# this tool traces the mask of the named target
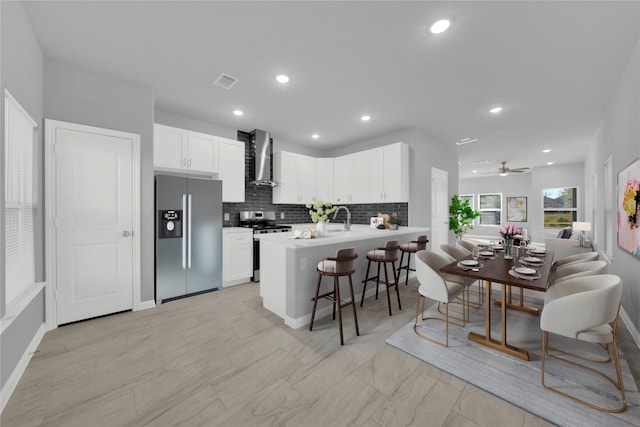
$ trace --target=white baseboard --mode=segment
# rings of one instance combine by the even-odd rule
[[[18,383],[25,371],[31,359],[43,337],[46,331],[46,324],[42,323],[32,339],[32,340],[23,354],[4,386],[0,391],[0,413],[3,411]]]
[[[147,309],[155,308],[156,304],[155,300],[148,300],[146,301],[141,301],[134,309],[134,311],[139,311]]]
[[[640,333],[638,330],[633,324],[631,320],[626,313],[623,307],[621,307],[620,316],[632,337],[637,347],[640,349]]]

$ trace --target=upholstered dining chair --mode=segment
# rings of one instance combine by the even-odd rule
[[[471,253],[473,250],[473,249],[477,247],[477,245],[471,242],[463,240],[456,240],[456,244],[461,247],[465,249]]]
[[[567,280],[552,287],[545,294],[545,299],[540,321],[542,336],[541,382],[544,388],[592,408],[606,412],[623,412],[627,407],[617,345],[616,330],[619,313],[622,285],[621,279],[615,275],[604,274],[592,276],[580,277]],[[620,396],[620,405],[614,408],[605,407],[576,396],[545,383],[545,363],[547,357],[555,359],[589,371],[606,379],[615,386]],[[586,342],[603,345],[607,352],[606,359],[591,359],[549,346],[549,334],[554,334]],[[575,359],[596,363],[608,363],[613,359],[616,375],[615,380],[602,372],[578,362]]]
[[[451,262],[460,260],[471,255],[472,252],[463,247],[446,244],[440,245],[440,249],[451,258]],[[477,308],[482,306],[484,302],[484,287],[482,281],[479,281],[478,288],[477,290],[469,290],[469,287],[477,281],[471,278],[463,278],[467,288],[467,297],[470,292],[478,294],[478,301],[471,302],[469,297],[467,299],[468,305],[471,305]]]
[[[472,252],[464,248],[451,245],[447,244],[440,244],[440,248],[442,251],[456,260],[459,260],[466,257],[471,255]]]
[[[553,262],[551,270],[552,272],[561,267],[567,265],[580,262],[595,261],[599,259],[599,255],[598,252],[585,252],[576,254],[561,258]]]
[[[591,261],[571,263],[560,267],[551,274],[548,281],[549,285],[547,286],[552,286],[566,280],[578,277],[588,276],[602,274],[606,274],[608,269],[608,263],[602,259],[597,261]]]
[[[464,327],[465,323],[464,306],[465,284],[458,280],[458,276],[452,275],[442,275],[438,272],[442,266],[449,264],[448,260],[441,256],[432,252],[426,250],[422,250],[417,252],[415,257],[416,273],[419,284],[416,312],[416,317],[414,325],[414,332],[420,337],[443,346],[448,347],[449,332],[449,323]],[[419,331],[419,322],[420,319],[424,322],[428,320],[437,320],[445,322],[445,339],[444,343],[434,338],[428,336]],[[445,317],[425,317],[425,298],[429,298],[438,302],[438,311]],[[461,318],[449,315],[449,304],[460,295],[462,295],[463,301],[463,313]],[[443,314],[440,310],[440,305],[445,305],[445,311]],[[458,320],[460,324],[450,320],[451,319]]]
[[[355,248],[346,248],[337,250],[335,257],[326,257],[321,261],[317,265],[318,278],[313,305],[312,313],[310,322],[309,331],[312,331],[318,301],[321,297],[333,302],[333,317],[334,321],[337,307],[338,315],[340,342],[344,346],[342,315],[342,308],[352,305],[356,333],[359,337],[359,332],[352,281],[352,276],[355,271],[355,261],[358,256]],[[344,276],[348,277],[350,300],[343,300],[340,293],[340,287],[339,278]],[[324,276],[333,277],[333,286],[331,291],[320,294],[321,281]]]

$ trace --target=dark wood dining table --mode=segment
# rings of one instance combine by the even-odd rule
[[[482,267],[477,268],[461,267],[458,260],[441,268],[439,272],[473,278],[485,281],[486,295],[486,330],[484,335],[473,332],[468,333],[468,339],[475,342],[498,350],[524,360],[529,360],[529,355],[527,351],[507,343],[507,308],[514,309],[535,314],[539,313],[539,309],[525,305],[523,299],[523,289],[546,292],[550,272],[553,261],[553,252],[548,251],[543,254],[529,254],[525,256],[535,256],[544,261],[537,266],[523,265],[520,261],[523,255],[517,259],[505,259],[502,252],[497,252],[495,256],[478,260]],[[501,285],[501,299],[495,302],[501,305],[501,340],[492,338],[491,331],[491,305],[492,283],[497,283]],[[513,276],[508,272],[514,267],[527,267],[534,268],[537,272],[534,279],[525,279]],[[514,304],[511,299],[511,290],[514,286],[520,288],[520,303]]]

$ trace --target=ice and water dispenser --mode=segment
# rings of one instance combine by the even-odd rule
[[[160,217],[160,221],[159,234],[158,238],[178,238],[182,237],[182,210],[159,210]]]

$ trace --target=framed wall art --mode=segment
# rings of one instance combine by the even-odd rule
[[[507,197],[507,221],[516,222],[527,222],[527,197]]]
[[[640,216],[639,212],[640,198],[640,157],[623,169],[618,174],[618,197],[617,201],[618,217],[618,243],[619,247],[639,258],[640,258]]]

